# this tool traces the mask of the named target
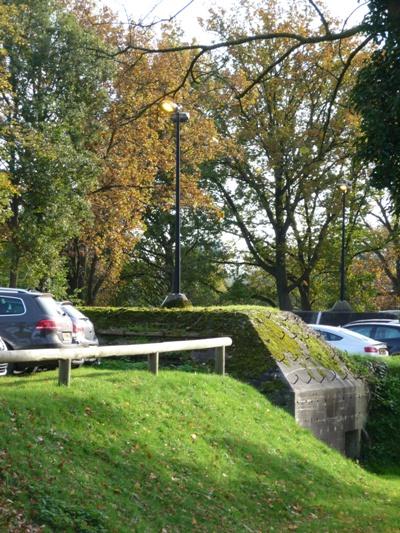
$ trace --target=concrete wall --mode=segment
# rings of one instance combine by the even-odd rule
[[[303,427],[310,429],[315,436],[330,446],[338,450],[349,457],[355,458],[360,455],[361,437],[362,431],[366,423],[369,392],[365,383],[349,374],[340,376],[334,372],[321,368],[307,369],[294,365],[285,365],[278,363],[283,378],[286,382],[293,396],[293,415],[298,423]]]

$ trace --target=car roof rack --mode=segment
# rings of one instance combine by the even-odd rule
[[[346,326],[348,325],[361,324],[372,324],[376,323],[380,324],[395,323],[399,323],[399,319],[392,318],[389,318],[385,319],[366,319],[353,321],[346,324]]]
[[[44,293],[39,291],[27,289],[15,288],[4,287],[0,287],[0,292],[4,293],[17,294],[28,294],[39,295],[43,295]]]
[[[0,287],[0,291],[2,292],[19,293],[23,293],[30,292],[25,289],[12,288],[6,287]]]

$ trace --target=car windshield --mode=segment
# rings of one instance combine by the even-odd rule
[[[66,304],[62,305],[62,309],[70,315],[71,317],[79,319],[86,318],[80,311],[71,305],[64,305]]]
[[[372,325],[350,325],[352,326],[348,326],[348,329],[352,331],[360,334],[367,337],[371,337],[371,334],[373,327]]]
[[[49,295],[50,296],[44,295],[42,295],[37,297],[37,301],[42,309],[44,310],[44,312],[50,316],[53,316],[64,315],[64,313],[62,309],[56,301]]]

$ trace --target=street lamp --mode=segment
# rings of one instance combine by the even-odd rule
[[[346,245],[345,241],[346,233],[346,221],[345,217],[346,213],[346,193],[351,189],[351,184],[348,180],[344,180],[339,183],[339,188],[342,194],[342,221],[341,244],[341,252],[340,275],[340,296],[339,301],[344,303],[345,299],[346,288],[345,281],[345,249]]]
[[[175,253],[174,270],[172,284],[172,290],[165,299],[162,304],[163,307],[187,307],[191,304],[187,297],[181,291],[181,244],[180,240],[181,226],[180,197],[180,125],[189,121],[189,114],[182,111],[178,104],[169,99],[165,99],[161,104],[162,109],[171,115],[171,121],[175,124],[176,170],[175,199]]]

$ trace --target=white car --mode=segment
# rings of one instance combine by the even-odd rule
[[[8,367],[8,363],[1,363],[0,361],[0,376],[3,376],[7,374]],[[8,348],[0,336],[0,351],[6,351],[7,349]]]
[[[308,326],[321,335],[327,343],[333,347],[352,355],[384,356],[388,356],[389,354],[387,346],[383,343],[344,328],[326,325],[314,324],[308,324]]]

